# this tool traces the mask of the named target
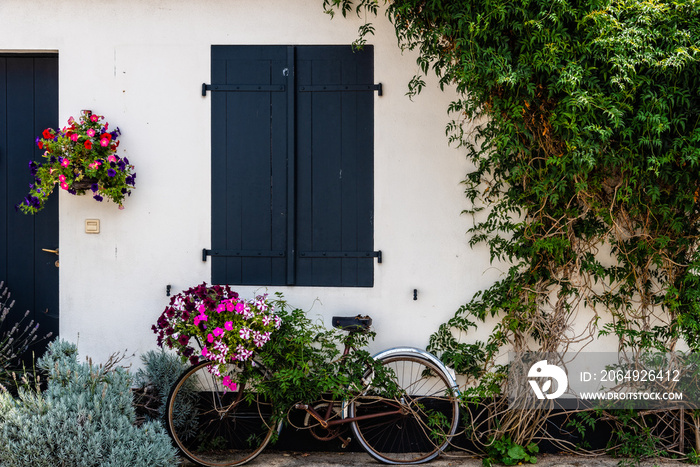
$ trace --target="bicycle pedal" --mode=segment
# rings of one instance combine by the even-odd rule
[[[344,450],[349,445],[352,440],[349,436],[348,438],[344,439],[341,440],[342,444],[341,446]]]

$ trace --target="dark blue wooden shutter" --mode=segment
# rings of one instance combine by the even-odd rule
[[[286,283],[286,251],[287,115],[286,80],[283,70],[287,67],[286,47],[252,46],[213,46],[212,51],[212,83],[228,85],[224,91],[212,93],[212,252],[224,255],[212,257],[212,279],[214,283],[282,285]]]
[[[213,46],[212,51],[212,84],[205,89],[212,91],[212,247],[212,280],[216,283],[258,285],[373,286],[373,50],[371,45],[356,53],[348,46]]]
[[[371,46],[355,53],[350,46],[309,46],[299,48],[297,56],[297,189],[297,284],[325,286],[372,286],[374,258],[342,257],[346,253],[351,256],[373,251],[373,110],[374,94],[371,90],[357,91],[355,86],[373,84],[373,50]]]

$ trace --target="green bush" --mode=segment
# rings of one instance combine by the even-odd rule
[[[135,403],[137,407],[137,414],[141,412],[146,420],[158,420],[163,423],[165,422],[165,407],[171,388],[181,374],[188,368],[189,364],[182,362],[179,356],[173,353],[167,353],[163,351],[155,351],[151,350],[141,355],[143,367],[136,372],[134,379],[137,388],[135,392]]]
[[[102,366],[77,362],[77,346],[62,341],[51,344],[48,351],[37,363],[49,374],[48,387],[44,394],[22,389],[17,400],[7,393],[0,393],[0,437],[4,440],[0,445],[0,463],[3,467],[18,466],[103,466],[165,466],[173,464],[176,453],[167,434],[156,422],[148,422],[139,428],[134,426],[135,416],[132,404],[131,377],[123,368],[115,367],[113,360]]]

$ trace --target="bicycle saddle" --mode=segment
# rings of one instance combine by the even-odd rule
[[[334,316],[332,319],[332,323],[333,327],[350,332],[368,332],[372,323],[372,319],[368,315],[363,316],[358,314],[357,316],[347,317]]]

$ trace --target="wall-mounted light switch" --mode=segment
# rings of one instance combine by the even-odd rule
[[[86,219],[85,222],[85,233],[92,234],[99,234],[100,232],[100,220],[98,219]]]

